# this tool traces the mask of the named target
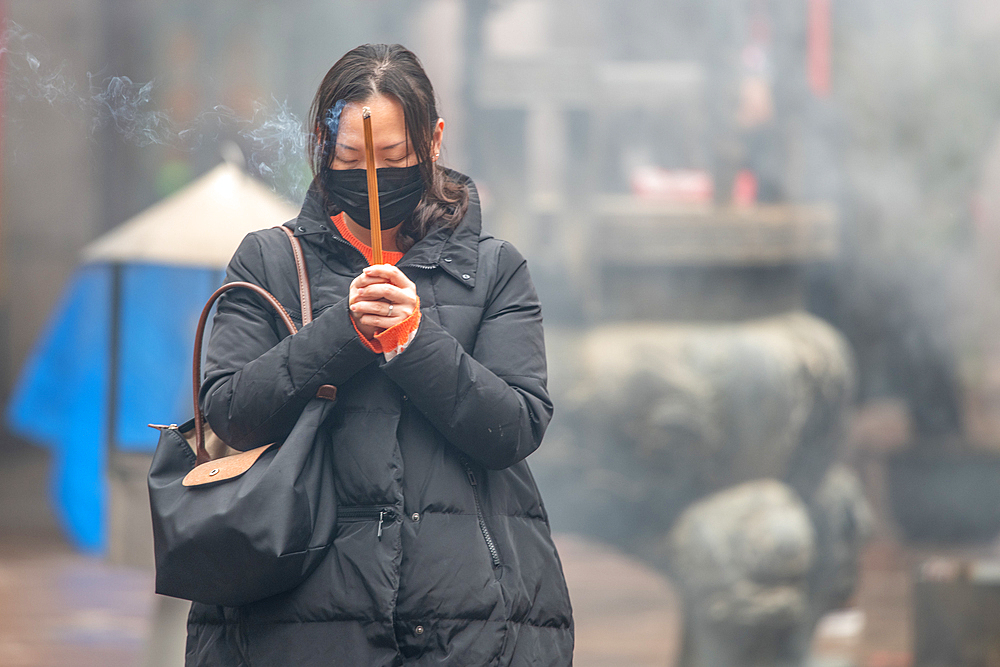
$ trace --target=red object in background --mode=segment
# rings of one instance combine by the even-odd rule
[[[827,97],[831,91],[831,0],[809,0],[808,17],[807,68],[810,87],[815,94],[820,97]]]
[[[750,169],[743,169],[737,173],[733,183],[732,198],[732,203],[738,207],[749,207],[754,205],[757,200],[757,195],[758,183],[755,175]]]
[[[665,203],[683,205],[711,204],[713,194],[713,184],[711,175],[704,170],[690,169],[668,169],[652,166],[644,166],[632,169],[630,180],[632,191],[638,198]]]

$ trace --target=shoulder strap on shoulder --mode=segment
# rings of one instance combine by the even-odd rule
[[[290,242],[295,261],[298,278],[301,316],[302,326],[309,324],[312,320],[312,312],[311,291],[306,263],[300,241],[295,237],[293,232],[287,226],[282,225],[277,227],[282,230],[287,236]]]

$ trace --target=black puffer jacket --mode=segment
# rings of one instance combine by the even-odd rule
[[[335,460],[339,511],[337,537],[326,558],[304,583],[292,591],[237,610],[194,604],[189,619],[187,665],[238,665],[241,659],[254,666],[499,665],[563,666],[572,662],[573,632],[570,601],[544,508],[525,458],[538,447],[553,410],[546,389],[546,369],[540,307],[523,258],[512,246],[482,233],[478,198],[471,182],[456,173],[470,188],[470,210],[456,230],[435,230],[411,248],[397,265],[416,284],[423,314],[418,333],[405,352],[388,362],[359,342],[347,309],[348,286],[366,264],[362,256],[333,230],[316,193],[311,192],[298,219],[288,224],[303,242],[314,299],[314,321],[291,338],[255,294],[232,292],[220,301],[209,345],[201,402],[212,428],[232,445],[243,450],[281,439],[321,384],[337,385],[338,401],[320,436]],[[299,322],[296,274],[288,240],[279,229],[249,234],[230,263],[227,280],[253,281],[273,293]]]

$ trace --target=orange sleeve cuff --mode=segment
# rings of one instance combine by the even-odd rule
[[[379,333],[375,337],[383,353],[390,352],[398,353],[402,352],[412,339],[419,326],[421,315],[419,297],[414,311],[401,322]]]
[[[359,338],[368,349],[377,353],[393,352],[400,353],[410,341],[418,328],[421,316],[419,296],[415,308],[411,314],[401,322],[375,335],[375,340],[368,339],[358,328],[355,319],[351,317],[352,324]]]

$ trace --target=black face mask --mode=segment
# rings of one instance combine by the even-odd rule
[[[417,164],[409,167],[377,169],[380,221],[382,230],[394,228],[410,217],[424,194],[425,186]],[[325,169],[322,176],[324,189],[331,202],[345,212],[352,220],[366,229],[370,229],[367,177],[367,171],[362,169],[342,170]]]

